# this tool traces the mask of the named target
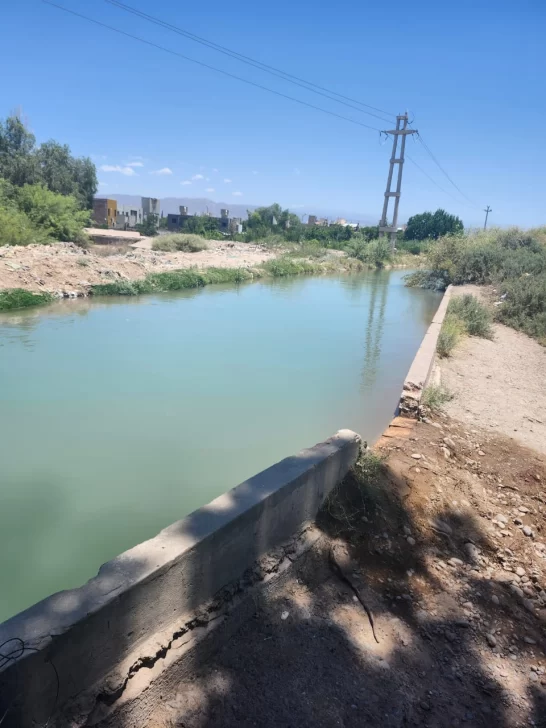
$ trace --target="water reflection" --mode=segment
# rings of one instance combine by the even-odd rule
[[[363,361],[361,380],[361,391],[366,392],[375,384],[378,374],[378,364],[381,352],[381,343],[382,339],[386,304],[389,290],[389,286],[385,285],[385,281],[376,276],[372,280],[369,287],[369,298]],[[377,294],[380,293],[379,305],[377,305]]]

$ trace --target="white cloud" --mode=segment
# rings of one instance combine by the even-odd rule
[[[100,169],[104,172],[117,172],[127,176],[137,176],[133,168],[128,166],[114,165],[101,165]]]
[[[200,180],[204,179],[204,176],[201,174],[194,174],[191,179],[194,180]]]
[[[181,185],[188,186],[186,185],[190,185],[193,183],[189,180],[185,180],[181,182]]]
[[[160,175],[172,175],[173,173],[171,169],[167,167],[165,167],[160,169],[152,171],[151,174]]]
[[[228,178],[224,178],[224,183],[229,184],[233,181],[232,180]]]
[[[235,196],[239,197],[243,195],[244,194],[240,191],[235,191],[231,194],[233,194],[233,196]]]
[[[219,170],[217,168],[214,168],[213,167],[212,172],[217,173],[218,173]]]
[[[134,162],[130,162],[125,166],[130,167],[142,167],[144,166],[143,162],[139,161],[132,161]]]
[[[206,192],[214,192],[215,190],[215,188],[210,187],[205,189]]]

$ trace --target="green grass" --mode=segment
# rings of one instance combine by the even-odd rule
[[[282,277],[306,274],[312,274],[320,271],[320,267],[306,260],[294,259],[284,256],[265,262],[260,268],[268,275],[272,277]]]
[[[23,289],[17,288],[0,291],[0,311],[8,311],[26,308],[34,306],[43,305],[51,302],[55,299],[50,293],[33,293]]]
[[[173,234],[161,235],[154,240],[152,246],[152,250],[156,251],[173,252],[199,252],[208,249],[208,243],[204,238],[198,235],[192,234]]]
[[[464,324],[467,335],[483,338],[491,339],[493,335],[492,324],[492,317],[487,307],[474,296],[466,293],[465,295],[452,298],[448,306],[447,314],[458,318]]]
[[[421,404],[436,412],[441,410],[445,404],[453,399],[453,394],[446,388],[440,385],[429,385],[424,391],[421,398]]]
[[[437,349],[438,355],[442,358],[450,356],[453,350],[460,340],[465,334],[465,328],[463,323],[457,317],[446,315],[437,342]]]

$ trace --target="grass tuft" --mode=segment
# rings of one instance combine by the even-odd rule
[[[191,234],[179,234],[175,233],[160,236],[153,241],[152,250],[156,251],[173,252],[199,252],[208,249],[208,244],[206,240],[199,235]]]
[[[454,395],[446,388],[440,385],[431,384],[424,391],[421,398],[421,404],[434,412],[440,411],[446,403],[452,400]]]

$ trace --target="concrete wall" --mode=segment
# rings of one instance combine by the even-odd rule
[[[235,582],[263,555],[291,537],[303,524],[313,520],[326,496],[342,479],[359,456],[360,437],[345,429],[328,440],[276,464],[159,533],[155,538],[141,544],[104,565],[97,576],[81,588],[58,593],[0,625],[0,642],[18,639],[37,651],[15,656],[0,672],[0,684],[18,684],[23,703],[10,713],[7,725],[28,726],[47,721],[56,694],[56,675],[49,662],[54,664],[60,682],[56,710],[93,686],[103,703],[115,699],[119,689],[123,690],[134,667],[128,667],[126,679],[105,688],[104,678],[133,654],[139,645],[147,644],[147,654],[160,654],[165,647],[159,634],[170,633],[172,642],[183,619],[227,585]]]
[[[448,286],[435,315],[426,333],[413,361],[404,383],[399,405],[399,409],[402,416],[417,417],[422,394],[428,383],[434,362],[438,338],[447,310],[453,287]]]

